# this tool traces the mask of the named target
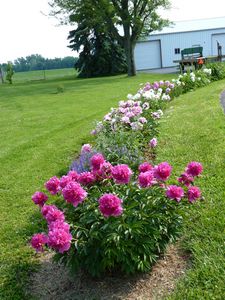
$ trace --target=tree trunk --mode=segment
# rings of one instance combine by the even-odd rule
[[[126,60],[128,69],[128,76],[135,76],[136,74],[136,70],[134,58],[134,50],[135,44],[132,40],[132,38],[130,32],[130,28],[129,24],[124,24],[124,47],[126,56]]]
[[[125,40],[125,49],[126,59],[128,70],[128,76],[135,76],[136,74],[136,69],[134,57],[134,49],[135,45],[129,40]]]

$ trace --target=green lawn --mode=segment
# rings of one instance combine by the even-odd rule
[[[31,195],[37,190],[41,189],[44,182],[52,176],[66,171],[76,153],[80,150],[81,144],[92,140],[89,131],[94,127],[93,120],[100,120],[106,112],[120,100],[124,99],[128,93],[136,92],[141,82],[152,81],[162,79],[162,75],[141,74],[134,78],[122,76],[80,80],[82,79],[73,79],[73,75],[66,79],[58,78],[42,81],[23,81],[31,79],[30,74],[19,74],[18,83],[11,85],[0,85],[0,139],[1,143],[0,152],[1,175],[0,182],[0,220],[1,224],[0,231],[0,299],[31,299],[26,294],[24,289],[28,275],[35,265],[36,259],[28,244],[28,240],[33,233],[39,230],[39,224],[40,220],[37,209],[31,201]],[[65,88],[63,93],[57,93],[58,84]],[[173,75],[163,75],[163,79],[171,79]],[[59,70],[59,78],[64,74]]]
[[[192,253],[192,267],[187,273],[184,279],[180,281],[175,293],[168,299],[181,300],[225,299],[225,286],[224,282],[225,276],[224,244],[225,230],[225,186],[224,182],[225,158],[225,120],[223,112],[219,102],[219,98],[221,91],[225,89],[225,80],[223,80],[182,96],[170,103],[160,127],[160,139],[158,155],[158,161],[169,161],[174,167],[174,172],[181,173],[185,165],[190,161],[200,161],[204,167],[203,177],[198,181],[205,197],[205,201],[193,206],[185,220],[183,246]]]
[[[35,81],[40,81],[58,79],[62,80],[62,79],[74,77],[73,78],[77,75],[77,72],[72,68],[66,68],[64,69],[47,70],[43,71],[43,70],[24,72],[16,72],[13,76],[13,82],[16,83],[20,82],[23,83],[26,81],[30,81],[28,82]]]

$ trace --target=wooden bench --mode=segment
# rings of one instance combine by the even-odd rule
[[[204,64],[205,60],[205,57],[203,57],[203,47],[194,47],[192,48],[186,48],[181,51],[181,60],[177,60],[173,62],[179,62],[181,72],[185,71],[184,70],[184,66],[186,65],[191,67],[192,65],[196,69],[200,67]]]

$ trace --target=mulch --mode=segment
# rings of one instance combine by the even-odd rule
[[[161,299],[173,291],[177,281],[183,276],[190,265],[190,256],[181,249],[178,244],[174,245],[169,245],[165,254],[153,267],[150,273],[140,274],[133,276],[125,276],[119,275],[104,276],[104,278],[94,279],[80,271],[75,277],[71,277],[66,268],[62,265],[53,262],[51,253],[41,254],[39,258],[41,264],[39,270],[31,275],[28,291],[35,299],[44,300],[111,300],[152,300]]]

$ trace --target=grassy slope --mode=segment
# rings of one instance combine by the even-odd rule
[[[176,291],[169,299],[181,300],[188,299],[225,299],[224,278],[225,278],[224,247],[224,235],[225,221],[224,217],[225,205],[224,175],[225,159],[224,151],[225,147],[225,138],[224,140],[225,127],[224,116],[219,101],[219,96],[221,92],[225,87],[225,81],[220,81],[209,86],[187,94],[182,96],[170,103],[170,107],[167,111],[161,125],[160,142],[158,154],[158,161],[168,161],[174,165],[174,171],[180,174],[184,167],[188,162],[193,160],[202,162],[204,169],[204,173],[199,182],[202,189],[205,200],[192,208],[188,216],[185,221],[184,238],[184,246],[193,253],[192,267],[178,286]]]
[[[0,299],[27,299],[23,291],[28,273],[36,263],[33,252],[28,245],[28,241],[32,233],[39,230],[37,209],[30,199],[32,194],[37,190],[42,189],[42,185],[49,177],[67,170],[75,154],[80,148],[81,144],[91,140],[89,132],[93,127],[92,123],[95,119],[100,120],[110,107],[116,105],[119,100],[124,99],[128,92],[135,92],[141,82],[152,81],[161,79],[162,75],[142,74],[133,79],[122,76],[83,80],[61,79],[39,82],[16,83],[11,86],[7,85],[0,85],[0,139],[1,143],[0,152],[1,175],[0,182],[0,293]],[[56,95],[56,88],[60,83],[64,86],[66,92]],[[164,80],[172,77],[163,75]]]

